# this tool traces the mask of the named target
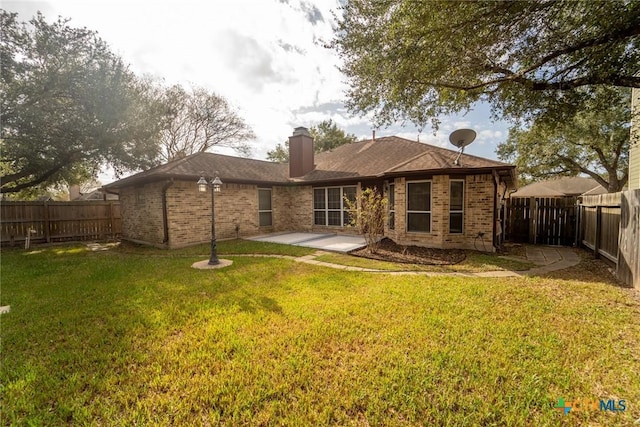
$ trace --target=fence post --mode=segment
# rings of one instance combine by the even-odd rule
[[[51,243],[50,232],[50,222],[49,205],[47,201],[44,201],[43,204],[44,223],[44,227],[45,239],[47,243]]]
[[[576,223],[575,238],[574,247],[578,248],[581,246],[582,236],[581,230],[582,222],[582,209],[581,200],[577,197],[576,202]]]
[[[530,216],[529,221],[529,243],[536,244],[537,229],[536,231],[537,215],[536,197],[529,197],[529,212]]]
[[[601,240],[602,216],[602,206],[598,205],[596,208],[595,234],[594,251],[594,256],[597,260],[600,256],[599,251],[600,250]]]
[[[115,239],[114,220],[114,211],[113,202],[109,202],[109,216],[111,235],[111,239],[113,240]]]

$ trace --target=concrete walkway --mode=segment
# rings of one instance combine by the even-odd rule
[[[573,249],[566,247],[538,246],[526,246],[526,258],[538,266],[526,271],[491,271],[474,273],[406,271],[392,271],[340,265],[316,260],[325,251],[339,252],[346,253],[367,246],[363,236],[341,235],[325,233],[283,232],[285,233],[275,233],[249,238],[251,240],[301,246],[319,249],[315,254],[302,257],[287,257],[296,261],[321,266],[349,271],[356,271],[382,273],[401,275],[452,276],[485,277],[516,277],[542,275],[552,271],[564,269],[578,264],[580,259]]]
[[[452,272],[404,271],[396,271],[382,270],[351,266],[348,266],[320,261],[319,262],[316,258],[329,252],[318,251],[313,254],[300,257],[296,257],[284,255],[245,255],[226,255],[230,257],[240,256],[255,257],[272,257],[292,260],[298,262],[347,271],[352,271],[376,273],[382,273],[392,275],[409,275],[435,277],[438,276],[473,277],[521,277],[542,275],[550,272],[567,268],[577,265],[580,261],[580,257],[573,249],[565,247],[535,246],[526,246],[526,253],[527,259],[539,266],[525,271],[510,271],[506,270],[479,272],[474,273]]]
[[[565,269],[576,265],[580,262],[580,258],[574,249],[566,247],[536,246],[526,246],[526,258],[539,266],[522,273],[529,276],[545,274],[553,271]]]

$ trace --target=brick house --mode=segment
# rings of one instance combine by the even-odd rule
[[[203,170],[210,179],[216,170],[223,183],[222,191],[215,196],[216,236],[221,239],[287,231],[349,233],[357,232],[348,223],[344,197],[354,197],[364,188],[376,186],[390,200],[385,235],[400,244],[411,244],[440,248],[474,248],[480,235],[487,250],[492,250],[499,241],[501,232],[500,219],[502,200],[515,185],[515,166],[462,153],[457,162],[458,152],[397,137],[385,137],[344,145],[329,152],[314,154],[312,139],[306,128],[297,128],[290,138],[290,162],[285,164],[207,153],[198,153],[172,161],[105,186],[105,191],[118,193],[121,201],[123,239],[161,247],[176,248],[206,242],[210,239],[211,203],[210,192],[199,192],[196,184]]]

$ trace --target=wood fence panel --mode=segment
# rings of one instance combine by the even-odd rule
[[[514,242],[524,242],[536,244],[557,245],[565,245],[570,246],[575,243],[577,218],[576,199],[571,197],[525,198],[514,197],[507,200],[507,220],[505,239]]]
[[[536,209],[538,217],[535,243],[549,245],[559,245],[570,246],[574,244],[575,240],[576,210],[576,198],[565,198],[551,197],[549,198],[537,198],[536,203]]]
[[[609,259],[615,262],[617,257],[620,220],[621,207],[601,207],[601,218],[599,242],[599,248],[601,253]]]
[[[581,206],[581,225],[582,244],[593,250],[596,257],[601,255],[614,262],[617,262],[618,246],[620,227],[620,211],[621,193],[611,193],[598,195],[582,197]]]
[[[121,231],[120,202],[111,201],[84,201],[82,202],[1,202],[0,207],[0,243],[4,245],[14,245],[24,242],[29,230],[34,230],[31,235],[31,241],[35,243],[54,242],[77,240],[101,240],[120,237]]]
[[[621,206],[619,248],[617,260],[616,276],[624,283],[640,289],[640,189],[635,190],[623,192],[621,199]]]
[[[507,200],[506,216],[505,239],[514,242],[529,242],[531,215],[530,205],[531,199],[527,198],[511,198]]]
[[[581,242],[590,249],[594,251],[596,257],[602,255],[616,263],[616,276],[619,280],[627,285],[640,288],[640,189],[622,192],[592,196],[583,197],[580,208],[581,232]]]
[[[581,209],[581,233],[582,239],[581,243],[586,246],[593,250],[595,248],[596,238],[596,227],[597,207],[592,207],[582,206]]]

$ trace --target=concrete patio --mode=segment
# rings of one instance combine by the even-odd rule
[[[248,238],[250,240],[286,244],[313,248],[322,250],[345,253],[367,246],[363,236],[344,235],[340,235],[333,233],[312,233],[290,232],[288,233],[276,233]]]

